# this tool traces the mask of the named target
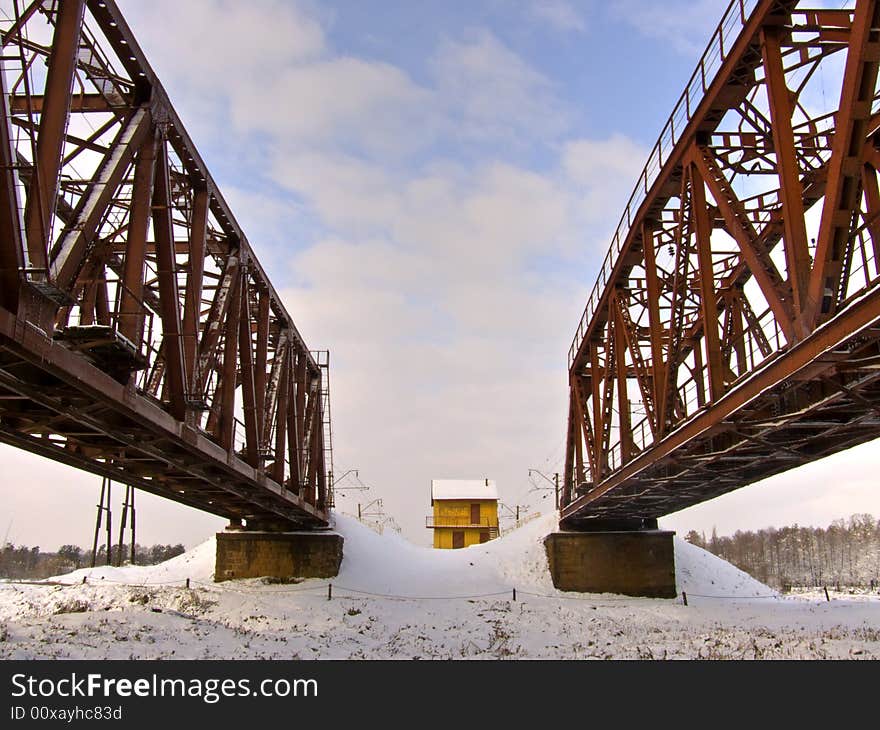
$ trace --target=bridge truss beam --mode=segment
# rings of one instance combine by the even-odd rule
[[[113,0],[66,0],[53,3],[14,3],[14,17],[2,22],[2,118],[0,122],[0,441],[234,520],[285,527],[316,527],[328,524],[327,357],[319,361],[306,345]]]
[[[806,3],[782,0],[733,0],[651,155],[626,209],[570,350],[570,399],[562,523],[573,528],[599,520],[654,519],[880,435],[880,132],[877,80],[880,57],[880,4],[872,0],[856,0],[849,10],[810,9]]]

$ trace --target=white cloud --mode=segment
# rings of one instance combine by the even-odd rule
[[[617,224],[648,158],[648,149],[621,134],[614,134],[607,138],[598,140],[582,139],[567,142],[562,151],[562,166],[567,177],[580,192],[579,211],[586,223],[602,224],[602,234],[611,233]],[[611,240],[606,239],[603,244],[606,248]]]
[[[301,1],[289,3],[276,0],[245,4],[224,0],[195,0],[184,4],[163,0],[149,7],[129,1],[124,6],[149,58],[157,60],[159,77],[170,81],[170,90],[188,122],[195,118],[194,130],[219,142],[233,130],[243,139],[255,132],[273,136],[291,148],[313,150],[316,146],[394,160],[422,151],[436,143],[453,139],[530,146],[556,136],[568,125],[568,115],[551,82],[485,28],[470,29],[427,50],[431,75],[427,83],[418,83],[399,67],[386,62],[343,54],[334,48],[314,11]],[[539,12],[565,18],[565,4],[549,3]],[[217,117],[231,118],[234,129],[216,130]],[[167,20],[160,27],[148,21],[158,13]]]
[[[283,155],[280,151],[273,166],[273,180],[303,197],[320,215],[326,224],[353,238],[380,233],[404,245],[435,253],[442,261],[464,255],[472,266],[489,267],[495,272],[519,264],[523,255],[540,249],[556,238],[566,226],[569,198],[553,178],[500,162],[490,162],[467,170],[457,165],[437,166],[422,173],[409,174],[389,171],[379,165],[348,156],[316,153]]]
[[[301,3],[272,0],[246,4],[229,0],[199,0],[183,3],[161,0],[147,10],[143,4],[132,3],[124,8],[134,25],[140,20],[145,31],[138,34],[149,58],[159,60],[159,78],[172,80],[172,96],[197,119],[196,128],[201,130],[205,117],[212,117],[208,126],[215,125],[218,114],[233,119],[234,129],[244,137],[257,132],[283,137],[288,144],[305,147],[347,138],[355,145],[370,148],[378,154],[391,154],[408,139],[410,129],[429,127],[431,94],[415,85],[402,70],[389,64],[337,54],[330,46],[320,22]],[[146,21],[157,12],[167,18],[161,28]]]
[[[343,153],[329,152],[300,152],[278,145],[269,173],[274,181],[303,197],[328,227],[333,229],[354,230],[362,233],[375,229],[394,217],[400,206],[399,192],[395,187],[393,174],[381,166]]]
[[[462,39],[448,39],[440,45],[432,64],[438,91],[462,135],[494,143],[527,140],[531,145],[543,137],[559,135],[568,125],[568,113],[556,96],[553,83],[506,46],[487,29],[474,29]]]
[[[430,276],[430,263],[423,257],[401,249],[385,241],[375,239],[350,242],[337,239],[326,239],[293,257],[289,263],[300,286],[288,287],[287,292],[296,294],[292,299],[298,303],[294,311],[307,313],[298,324],[309,341],[329,344],[343,356],[345,351],[336,344],[344,342],[359,349],[379,340],[384,346],[418,337],[430,320],[424,306],[416,306],[411,301],[414,285]]]
[[[376,154],[398,154],[400,149],[407,149],[409,140],[431,126],[432,95],[412,82],[401,70],[389,64],[342,56],[279,69],[260,84],[249,84],[235,90],[232,110],[234,122],[241,131],[266,131],[292,146],[340,143],[368,150]]]
[[[529,7],[530,14],[535,18],[547,24],[556,30],[567,32],[582,32],[586,30],[586,25],[582,16],[574,6],[565,0],[534,0]]]
[[[695,56],[703,51],[729,4],[728,0],[673,0],[659,4],[653,0],[612,0],[610,8],[613,15],[631,25],[639,32],[646,36],[668,42],[678,52]]]
[[[328,52],[324,29],[304,3],[293,0],[263,0],[245,3],[234,0],[157,0],[148,3],[137,0],[120,0],[121,9],[151,65],[168,92],[176,110],[199,147],[204,150],[212,144],[223,147],[229,152],[236,149],[227,120],[240,103],[253,101],[253,95],[239,95],[274,78],[279,69],[318,60]],[[272,115],[273,99],[265,92],[255,113]]]
[[[647,159],[647,150],[624,135],[616,133],[605,139],[579,139],[568,142],[563,149],[562,163],[566,172],[572,181],[584,187],[599,187],[617,179],[626,179],[632,187]]]
[[[240,78],[257,83],[272,76],[276,68],[320,57],[326,50],[326,39],[321,25],[297,2],[278,0],[244,3],[233,0],[153,0],[149,3],[123,0],[120,5],[129,23],[137,28],[137,37],[151,61],[159,65],[160,78],[169,77],[204,92],[221,90]],[[149,22],[157,18],[164,18],[162,23]]]

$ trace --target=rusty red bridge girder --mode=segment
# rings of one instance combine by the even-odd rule
[[[580,530],[607,525],[649,526],[661,516],[880,436],[880,119],[877,86],[880,51],[880,10],[875,0],[857,0],[847,9],[812,9],[808,3],[782,0],[734,0],[726,11],[650,157],[621,220],[568,354],[570,401],[561,524]]]
[[[328,523],[327,473],[332,467],[329,437],[329,355],[309,351],[113,0],[14,1],[12,15],[2,20],[2,112],[0,148],[0,441],[218,515],[268,528],[321,527]]]

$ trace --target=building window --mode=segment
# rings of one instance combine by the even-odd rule
[[[470,510],[471,512],[471,524],[476,525],[480,525],[480,504],[471,504]]]
[[[487,531],[481,531],[480,534],[480,544],[485,543],[489,541],[490,537],[489,532]]]
[[[452,545],[453,549],[463,548],[465,543],[464,535],[464,531],[453,531],[452,536]]]

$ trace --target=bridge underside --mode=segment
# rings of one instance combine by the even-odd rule
[[[274,525],[286,528],[326,526],[324,514],[293,492],[269,481],[256,470],[209,439],[204,433],[172,418],[160,406],[91,365],[82,356],[53,341],[31,325],[0,309],[0,442],[121,482],[131,484],[150,493],[230,519],[245,519],[250,526]]]
[[[585,491],[576,502],[577,509],[563,509],[562,525],[573,530],[604,522],[651,520],[691,506],[781,472],[880,437],[880,297],[874,295],[853,306],[833,323],[786,355],[770,361],[737,390],[713,404],[691,422],[676,431],[643,456],[637,457],[596,490]]]

